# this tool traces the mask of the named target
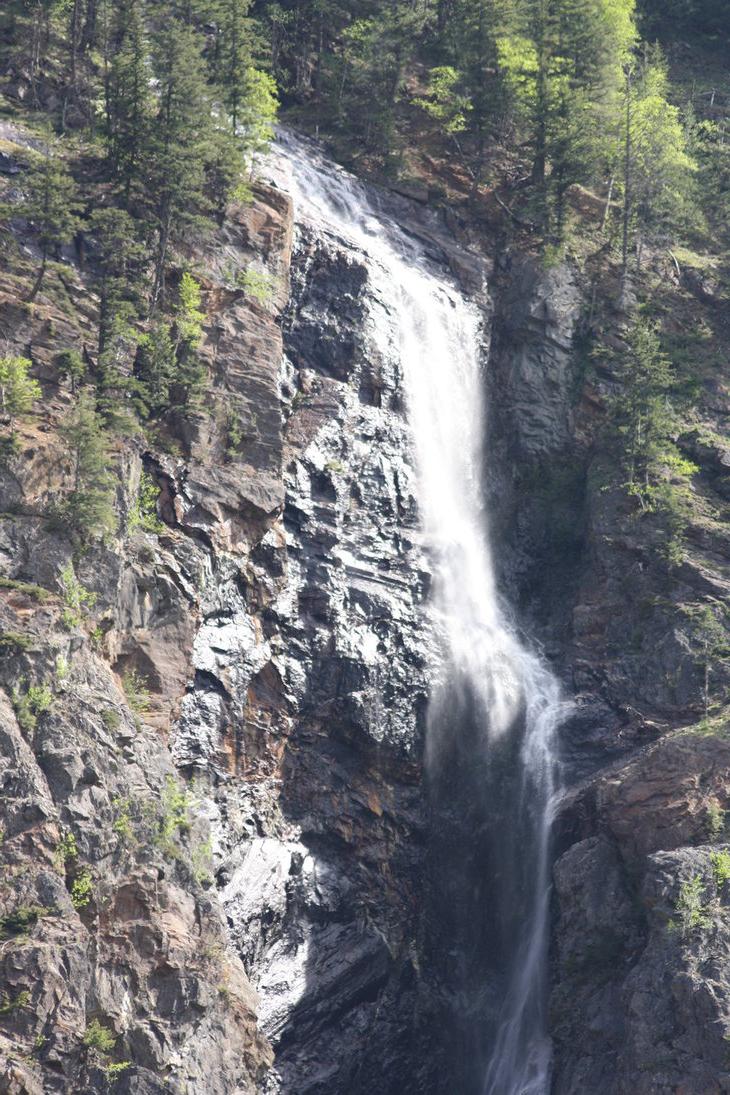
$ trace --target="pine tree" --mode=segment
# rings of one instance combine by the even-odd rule
[[[130,200],[139,193],[143,186],[145,171],[144,159],[149,142],[153,102],[150,86],[150,61],[142,0],[123,0],[115,12],[111,33],[113,48],[105,84],[106,96],[108,157],[112,174],[120,181],[124,205],[129,208]]]
[[[114,496],[114,478],[109,469],[110,453],[102,419],[96,410],[94,393],[86,387],[79,393],[76,403],[61,426],[60,432],[68,447],[72,460],[73,487],[62,506],[62,515],[85,541],[108,534],[115,529]]]
[[[150,187],[157,240],[151,303],[156,306],[164,289],[164,275],[171,238],[195,220],[202,202],[211,113],[210,93],[206,83],[200,41],[194,29],[173,18],[168,20],[156,37],[153,55],[155,74],[158,81],[158,106],[150,143]]]
[[[668,82],[665,62],[657,51],[650,51],[639,61],[626,64],[621,116],[622,128],[619,140],[623,205],[622,220],[622,253],[621,298],[625,299],[631,244],[635,244],[639,264],[644,241],[668,233],[687,213],[689,199],[692,193],[696,164],[688,150],[687,137],[678,109],[667,101]]]
[[[560,241],[564,231],[565,196],[572,183],[587,180],[605,159],[608,120],[616,113],[622,70],[637,34],[633,20],[633,0],[525,0],[516,29],[498,41],[499,62],[529,133],[533,151],[532,179],[542,197],[544,224]]]
[[[39,382],[27,376],[32,362],[26,358],[15,356],[2,356],[0,360],[0,407],[9,424],[10,432],[0,442],[0,454],[4,459],[15,453],[17,444],[15,430],[17,419],[26,415],[31,411],[34,402],[41,397],[41,388]]]
[[[128,425],[125,400],[131,384],[131,359],[138,340],[134,325],[140,311],[143,287],[141,268],[144,252],[136,237],[138,226],[125,210],[110,208],[95,211],[89,222],[97,244],[97,285],[100,299],[96,372],[98,405],[108,425],[117,428]]]
[[[45,153],[40,163],[31,171],[23,212],[36,229],[41,251],[41,265],[27,299],[31,301],[35,299],[42,286],[46,272],[49,255],[55,252],[72,238],[78,228],[80,205],[77,196],[76,184],[61,159],[58,148],[53,149],[47,144]]]

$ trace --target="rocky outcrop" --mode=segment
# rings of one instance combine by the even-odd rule
[[[681,1090],[691,1095],[726,1090],[730,1081],[725,1040],[730,1029],[730,980],[728,976],[727,877],[730,855],[725,844],[725,814],[730,794],[730,747],[724,737],[686,733],[665,738],[616,774],[601,780],[596,789],[600,832],[571,846],[556,863],[555,878],[559,914],[556,927],[555,984],[551,1007],[557,1054],[556,1091],[570,1093],[598,1090],[619,1095],[630,1092],[655,1095]]]
[[[369,296],[367,267],[333,236],[301,230],[295,251],[291,300],[284,322],[283,408],[285,505],[282,514],[252,549],[244,583],[222,568],[205,594],[210,602],[193,648],[197,675],[172,741],[176,762],[206,782],[216,844],[217,874],[233,940],[260,995],[260,1024],[277,1051],[276,1068],[268,1084],[272,1091],[392,1090],[410,1074],[413,1037],[418,886],[424,816],[418,769],[427,694],[428,637],[421,609],[428,581],[419,543],[412,469],[396,364],[374,355],[368,333],[369,309],[389,306]]]
[[[52,364],[55,352],[93,339],[93,309],[66,312],[53,294],[41,295],[33,310],[2,305],[18,351],[30,354],[44,385],[44,421],[19,424],[19,456],[3,467],[0,533],[0,679],[5,694],[0,709],[0,780],[3,790],[0,903],[0,1088],[20,1092],[104,1091],[229,1093],[258,1091],[272,1058],[270,1047],[257,1026],[257,998],[239,957],[229,944],[226,919],[214,885],[209,829],[197,790],[181,784],[167,747],[166,732],[181,713],[193,661],[206,674],[211,654],[199,654],[198,633],[206,627],[201,593],[220,570],[241,581],[234,553],[244,555],[283,503],[278,378],[281,339],[276,320],[277,299],[285,299],[291,224],[284,196],[260,189],[251,208],[240,212],[210,245],[212,257],[204,284],[211,322],[204,351],[210,370],[209,408],[234,408],[250,421],[237,453],[223,460],[226,420],[220,413],[200,414],[184,427],[171,420],[165,428],[188,452],[183,458],[146,450],[138,437],[120,446],[116,458],[121,529],[115,541],[80,552],[68,530],[46,518],[69,479],[55,427],[72,400]],[[223,258],[242,266],[255,255],[281,283],[267,306],[252,304],[242,291],[226,289]],[[144,465],[162,488],[159,509],[166,522],[159,532],[143,532],[129,520]],[[64,276],[70,294],[84,300],[84,273],[69,262]],[[247,413],[269,391],[269,419]]]

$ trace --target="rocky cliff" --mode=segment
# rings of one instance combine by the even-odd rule
[[[195,251],[207,311],[203,353],[209,379],[203,406],[186,420],[166,422],[166,447],[141,435],[119,444],[119,538],[81,554],[47,514],[71,475],[58,444],[57,424],[72,395],[52,364],[59,347],[88,342],[97,306],[74,255],[65,256],[62,284],[74,308],[48,292],[30,309],[18,304],[11,271],[1,283],[0,310],[9,346],[31,358],[44,390],[44,415],[20,427],[20,454],[2,472],[0,646],[3,815],[0,920],[2,1088],[11,1092],[92,1091],[227,1093],[448,1092],[455,1072],[453,970],[438,914],[441,886],[422,768],[424,723],[433,653],[428,613],[429,569],[422,545],[399,363],[376,352],[369,328],[394,305],[373,290],[364,256],[331,232],[295,225],[287,195],[262,183],[252,201]],[[726,452],[719,443],[725,394],[709,386],[695,433],[686,440],[700,466],[684,562],[671,569],[655,550],[656,531],[633,521],[624,499],[604,478],[603,412],[617,379],[581,357],[590,287],[584,271],[567,264],[549,270],[494,236],[459,244],[438,217],[403,197],[379,198],[477,300],[484,314],[490,500],[501,583],[527,631],[541,640],[576,707],[563,732],[566,791],[557,837],[552,1014],[556,1093],[726,1091],[724,1040],[728,1020],[722,841],[730,773],[721,721],[678,732],[702,715],[702,671],[686,605],[715,604],[727,588],[728,559],[722,539]],[[159,489],[158,528],[148,531],[132,518],[142,469]],[[270,279],[272,293],[258,301],[237,287],[230,271],[253,263]],[[241,443],[231,456],[225,433],[232,414],[243,423]],[[488,294],[480,276],[494,259]]]

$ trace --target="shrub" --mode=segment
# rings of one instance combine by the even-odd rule
[[[120,1075],[130,1067],[131,1067],[132,1061],[120,1061],[122,1062],[111,1063],[106,1066],[104,1071],[108,1080],[112,1082],[117,1079]]]
[[[726,823],[725,818],[725,812],[716,800],[712,798],[706,807],[707,831],[710,839],[715,840],[724,832]]]
[[[112,826],[113,830],[120,838],[122,842],[131,842],[134,838],[134,832],[131,817],[131,799],[127,799],[115,798],[112,804],[116,811],[116,817]]]
[[[129,707],[136,715],[142,715],[148,711],[150,702],[150,694],[145,680],[137,670],[131,669],[122,674],[122,687]]]
[[[115,708],[105,708],[101,713],[101,720],[108,731],[117,731],[121,724],[121,716]]]
[[[4,993],[0,1002],[0,1016],[8,1015],[18,1009],[27,1005],[30,1000],[30,992],[27,990],[22,990],[12,999]]]
[[[155,535],[162,533],[166,527],[159,519],[157,513],[157,502],[159,491],[156,484],[147,473],[143,472],[140,480],[139,491],[130,508],[128,526],[130,532],[138,528]]]
[[[730,880],[730,852],[726,850],[720,850],[715,852],[711,853],[711,861],[715,882],[718,888],[722,886]]]
[[[61,838],[56,849],[56,857],[57,861],[60,865],[64,864],[70,860],[78,858],[78,849],[75,835],[71,832],[67,832]]]
[[[33,647],[33,641],[32,637],[21,633],[13,632],[2,632],[0,635],[0,655],[12,655],[24,652]]]
[[[47,915],[51,910],[47,907],[35,905],[24,905],[18,907],[10,913],[0,919],[0,940],[27,934],[40,918]]]
[[[683,937],[687,938],[692,931],[708,926],[709,920],[702,901],[702,897],[705,888],[700,875],[696,875],[681,885],[675,908],[679,918],[677,925]]]
[[[245,295],[255,300],[261,304],[269,303],[275,288],[275,280],[270,274],[261,272],[249,267],[248,269],[238,271],[235,278],[235,285],[244,291]]]
[[[190,826],[189,810],[190,806],[190,797],[188,791],[177,782],[173,776],[167,776],[161,793],[161,807],[158,822],[158,831],[154,841],[164,853],[174,858],[178,857],[178,849],[174,839],[181,834],[189,832]]]
[[[84,1034],[83,1043],[87,1048],[95,1049],[104,1055],[108,1054],[113,1050],[116,1043],[116,1037],[110,1029],[100,1023],[98,1019],[93,1019],[88,1025]]]
[[[62,622],[69,630],[82,624],[89,612],[96,604],[97,596],[95,592],[88,590],[80,583],[75,574],[73,564],[69,561],[62,570],[60,576],[64,608],[61,617]]]
[[[52,597],[50,591],[34,583],[28,583],[6,577],[0,577],[0,589],[5,589],[21,593],[35,600],[40,603],[47,603]]]
[[[19,726],[24,733],[31,733],[35,730],[38,716],[42,714],[50,708],[54,697],[49,689],[45,684],[40,685],[30,685],[24,693],[16,687],[13,691],[11,698]]]
[[[72,904],[77,911],[89,905],[93,892],[93,880],[91,874],[87,868],[83,868],[72,882],[70,892]]]

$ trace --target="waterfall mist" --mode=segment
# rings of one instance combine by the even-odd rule
[[[550,1050],[546,1014],[551,821],[557,786],[556,731],[565,710],[558,685],[541,658],[522,641],[497,595],[484,499],[485,424],[479,311],[426,255],[424,246],[375,209],[365,187],[302,140],[282,132],[277,153],[288,166],[297,219],[328,230],[365,255],[370,272],[372,339],[379,351],[399,359],[416,460],[421,521],[433,572],[432,608],[441,652],[431,694],[425,760],[431,801],[434,882],[432,914],[438,925],[435,953],[442,983],[445,1026],[454,1048],[452,1074],[444,1079],[444,1089],[466,1095],[547,1095],[550,1084]]]

